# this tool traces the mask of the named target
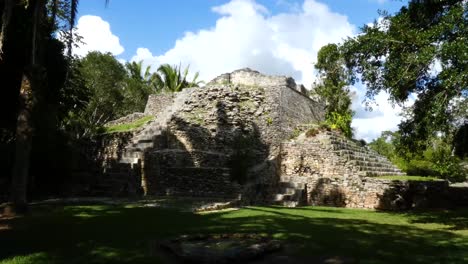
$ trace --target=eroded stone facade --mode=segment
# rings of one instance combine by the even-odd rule
[[[427,183],[420,184],[379,180],[371,177],[381,175],[397,175],[402,173],[386,159],[332,131],[319,131],[293,139],[299,129],[306,131],[304,124],[318,123],[324,119],[324,105],[308,97],[303,86],[296,84],[292,78],[281,76],[267,76],[248,68],[220,75],[204,87],[186,89],[173,95],[154,95],[149,98],[145,114],[155,115],[155,119],[141,130],[135,133],[129,142],[119,154],[114,155],[114,162],[130,165],[132,175],[139,169],[138,181],[143,193],[151,195],[196,196],[240,199],[245,203],[277,203],[290,206],[303,204],[343,206],[347,207],[395,209],[408,208],[418,204],[432,204],[424,196],[447,192],[444,183]]]

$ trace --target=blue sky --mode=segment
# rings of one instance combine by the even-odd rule
[[[113,53],[120,61],[141,61],[155,70],[162,63],[190,65],[190,72],[199,72],[202,80],[208,81],[220,74],[241,68],[249,67],[267,74],[291,76],[309,89],[317,78],[313,66],[319,49],[329,43],[337,43],[348,37],[352,37],[359,33],[359,28],[378,19],[378,10],[385,10],[391,13],[397,12],[405,2],[396,0],[199,0],[173,0],[169,1],[149,0],[134,1],[132,6],[129,0],[110,0],[109,6],[105,7],[104,0],[80,0],[78,19],[76,32],[83,37],[84,44],[74,50],[76,55],[83,56],[91,50]],[[376,96],[376,104],[372,113],[364,111],[362,102],[365,92],[365,87],[359,85],[351,87],[353,102],[353,109],[356,113],[352,125],[355,130],[355,136],[369,141],[378,136],[382,130],[395,130],[400,120],[401,107],[393,108],[387,101],[388,95],[383,93]]]
[[[110,0],[109,6],[105,7],[104,0],[81,0],[79,4],[79,16],[86,15],[96,15],[110,23],[114,34],[120,37],[121,42],[125,49],[124,53],[119,57],[129,60],[138,47],[145,46],[157,54],[161,53],[171,48],[176,40],[182,37],[185,32],[190,31],[195,32],[200,29],[212,27],[219,15],[213,12],[211,8],[229,2],[225,0],[172,0],[168,1],[154,0],[144,0],[132,1],[136,4],[129,4],[129,0]],[[320,2],[325,3],[333,11],[347,16],[350,22],[358,27],[371,22],[378,17],[377,10],[386,10],[392,13],[399,10],[404,2],[393,0],[325,0]],[[293,11],[301,5],[303,1],[295,0],[259,0],[255,2],[264,6],[273,14],[284,12]]]

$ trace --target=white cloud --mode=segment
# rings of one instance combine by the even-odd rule
[[[155,69],[162,63],[190,65],[191,72],[199,71],[201,79],[208,81],[220,74],[244,67],[249,67],[264,73],[291,76],[308,87],[315,79],[315,72],[313,66],[318,51],[324,44],[341,42],[345,38],[356,34],[356,27],[349,22],[346,16],[331,11],[326,5],[313,0],[307,0],[298,8],[291,8],[286,12],[274,15],[270,14],[269,10],[252,0],[233,0],[226,4],[211,9],[221,16],[212,28],[202,29],[197,32],[186,32],[184,36],[175,42],[174,47],[162,54],[153,54],[149,49],[142,47],[138,48],[131,60],[136,61],[143,60],[145,65],[150,65]],[[400,120],[401,107],[397,106],[393,107],[388,101],[389,95],[383,92],[375,97],[376,101],[372,112],[365,111],[362,103],[365,93],[365,88],[361,85],[353,88],[353,109],[356,113],[352,125],[355,130],[355,137],[370,141],[380,135],[381,131],[388,130],[396,130]],[[378,18],[377,24],[383,27],[382,18]],[[279,0],[277,4],[288,4],[286,0]]]
[[[380,136],[381,132],[387,130],[394,131],[398,129],[398,125],[402,119],[402,107],[398,105],[392,105],[389,101],[389,94],[385,92],[381,92],[375,97],[375,101],[372,107],[373,111],[367,111],[365,106],[362,101],[365,96],[365,88],[361,85],[356,87],[352,87],[352,90],[358,95],[353,97],[352,108],[356,113],[353,119],[352,124],[355,133],[354,138],[363,139],[369,142]],[[404,106],[411,106],[414,102],[414,97],[410,97],[409,101]]]
[[[150,64],[155,68],[161,63],[177,64],[181,63],[185,65],[190,64],[191,71],[199,71],[201,79],[208,81],[220,74],[244,67],[249,67],[264,73],[286,75],[294,77],[298,81],[310,85],[314,79],[313,63],[318,51],[323,45],[342,41],[342,39],[355,33],[356,28],[348,22],[347,17],[333,12],[324,4],[311,0],[305,0],[300,10],[291,10],[286,13],[271,15],[268,9],[252,0],[233,0],[225,4],[211,9],[221,16],[212,28],[202,29],[197,32],[188,32],[181,38],[176,41],[174,47],[163,54],[155,55],[145,48],[139,48],[132,60],[144,60],[146,64]]]
[[[73,49],[73,54],[80,56],[84,56],[90,51],[110,52],[114,55],[118,55],[124,52],[124,47],[120,43],[118,37],[114,35],[111,31],[110,24],[98,16],[84,15],[79,18],[76,28],[76,33],[82,37],[83,44],[78,47]]]

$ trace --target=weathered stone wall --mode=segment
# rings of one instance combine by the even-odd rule
[[[355,208],[380,209],[385,210],[400,210],[416,208],[438,208],[447,206],[448,196],[448,183],[445,181],[395,181],[379,179],[368,177],[345,178],[341,177],[312,177],[307,180],[307,187],[308,195],[307,200],[309,205],[322,205]]]
[[[126,147],[131,141],[136,132],[125,132],[123,133],[115,133],[102,135],[96,138],[82,142],[79,157],[75,157],[77,165],[75,170],[71,176],[71,180],[70,193],[64,195],[83,196],[122,196],[135,195],[141,193],[140,187],[141,167],[137,164],[127,164],[119,162]]]
[[[447,191],[446,182],[423,183],[395,182],[376,179],[369,176],[402,174],[390,162],[376,153],[357,145],[335,132],[325,132],[308,139],[303,136],[284,144],[297,130],[311,127],[301,125],[324,120],[323,105],[309,98],[303,86],[296,85],[293,79],[282,76],[267,76],[248,69],[243,69],[217,77],[205,87],[186,89],[173,95],[151,95],[144,114],[156,115],[155,119],[141,130],[128,134],[117,133],[103,137],[94,145],[92,154],[100,169],[94,175],[93,191],[103,195],[134,194],[143,190],[146,194],[227,198],[242,197],[245,201],[253,203],[270,202],[279,198],[291,205],[303,204],[340,206],[362,208],[398,209],[429,206],[437,206],[436,201],[444,201],[438,197],[464,202],[467,191]]]
[[[146,106],[144,112],[145,115],[153,115],[157,116],[158,115],[166,109],[171,107],[172,104],[174,99],[174,95],[172,94],[150,94],[148,98]]]
[[[449,199],[448,183],[444,181],[422,182],[385,180],[369,177],[376,175],[397,175],[402,173],[383,157],[346,139],[337,132],[317,131],[309,138],[303,133],[296,139],[282,145],[280,160],[281,172],[280,183],[288,183],[287,188],[283,188],[283,194],[276,196],[282,199],[291,198],[292,194],[298,193],[303,189],[305,195],[294,197],[297,201],[291,205],[300,203],[312,205],[323,205],[356,208],[365,208],[393,210],[427,207],[444,207]],[[299,189],[294,192],[289,192],[294,188]]]
[[[186,169],[188,165],[165,168],[171,164],[159,164],[159,171],[148,169],[148,185],[152,193],[158,193],[163,185],[166,189],[183,190],[176,179],[182,177],[193,184],[187,195],[193,195],[197,192],[208,193],[208,189],[196,184],[194,179],[188,179],[183,171],[198,171],[191,173],[201,179],[214,183],[213,179],[208,179],[208,173],[201,173],[202,169],[206,172],[213,169],[218,181],[218,190],[237,190],[224,193],[241,192],[248,196],[257,195],[256,186],[263,184],[262,192],[270,192],[278,179],[277,163],[280,141],[290,137],[294,127],[299,124],[321,121],[323,117],[323,106],[297,90],[297,86],[292,78],[281,76],[267,76],[248,69],[222,75],[211,82],[206,87],[190,90],[190,96],[183,100],[178,110],[174,112],[168,123],[163,144],[166,150],[183,151],[188,153],[201,152],[217,152],[226,154],[214,168],[196,164],[196,168]],[[145,169],[161,161],[168,152],[154,150],[147,157]],[[181,172],[180,177],[173,175]]]
[[[192,151],[170,149],[166,150],[154,151],[147,154],[147,160],[152,162],[145,162],[145,173],[150,176],[148,180],[148,186],[149,194],[167,196],[179,196],[225,198],[237,198],[240,193],[240,186],[235,180],[231,178],[231,172],[228,166],[229,158],[223,153],[212,152],[196,150]]]
[[[320,103],[314,101],[307,96],[304,96],[304,94],[294,89],[289,89],[283,88],[280,92],[280,96],[278,101],[279,105],[279,109],[278,110],[280,118],[281,129],[283,130],[284,135],[288,136],[292,134],[297,126],[302,124],[315,123],[324,120],[324,106]]]

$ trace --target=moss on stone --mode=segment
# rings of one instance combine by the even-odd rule
[[[154,119],[154,116],[145,116],[133,122],[124,124],[115,125],[107,127],[104,128],[105,132],[103,133],[116,133],[127,132],[132,131],[141,127]]]
[[[441,179],[433,177],[421,176],[406,176],[402,175],[398,176],[394,176],[390,175],[391,176],[382,176],[374,177],[374,178],[387,180],[404,181],[441,181]]]

